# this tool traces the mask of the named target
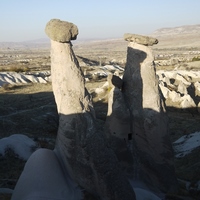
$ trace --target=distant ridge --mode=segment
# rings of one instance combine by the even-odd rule
[[[196,24],[198,25],[187,25],[175,27],[163,28],[155,30],[151,35],[158,36],[168,36],[166,35],[170,36],[182,34],[200,34],[200,24]]]
[[[39,39],[31,40],[19,42],[0,42],[0,48],[6,49],[4,48],[19,49],[27,49],[31,48],[29,49],[35,48],[39,49],[41,48],[43,49],[50,48],[50,42],[49,40],[45,38],[43,38]]]
[[[32,40],[22,41],[22,43],[50,43],[50,42],[49,38],[41,38]]]
[[[187,25],[175,27],[171,27],[161,28],[156,30],[151,34],[149,36],[157,38],[160,42],[152,48],[174,48],[189,47],[196,48],[200,49],[200,24],[195,25]],[[87,52],[91,48],[101,51],[111,50],[126,51],[127,44],[128,43],[124,41],[123,37],[119,38],[92,38],[84,39],[78,36],[77,40],[71,41],[77,51],[82,49],[87,48]],[[38,39],[20,42],[0,42],[0,48],[3,49],[9,48],[14,49],[50,49],[50,40],[47,38],[42,38]]]
[[[185,48],[190,49],[195,49],[199,50],[200,48],[200,24],[195,24],[197,25],[187,25],[175,27],[163,28],[155,30],[150,36],[157,38],[159,41],[159,43],[153,48],[162,49],[168,49],[172,48],[174,49],[178,48],[181,49]]]

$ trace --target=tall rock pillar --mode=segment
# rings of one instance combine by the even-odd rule
[[[63,166],[64,171],[66,171],[74,181],[87,191],[105,200],[135,200],[135,194],[126,177],[120,167],[117,159],[113,151],[107,147],[107,146],[102,133],[97,130],[95,124],[95,114],[90,96],[86,89],[83,75],[73,51],[72,48],[71,40],[76,38],[78,31],[77,27],[72,23],[61,21],[57,19],[53,19],[48,22],[45,29],[46,33],[51,39],[51,59],[52,85],[59,115],[59,126],[57,135],[57,139],[55,147],[55,152]]]
[[[106,124],[106,133],[110,146],[115,152],[119,160],[122,167],[128,175],[130,177],[136,182],[143,182],[148,187],[154,190],[166,192],[171,192],[177,190],[177,181],[175,175],[173,159],[173,152],[168,131],[168,119],[165,111],[165,107],[159,90],[158,81],[155,71],[154,61],[154,57],[149,46],[151,46],[158,43],[157,39],[134,34],[124,34],[124,39],[128,41],[127,60],[121,88],[113,87],[110,92],[108,103],[108,114]]]
[[[154,58],[150,47],[148,47],[158,43],[157,39],[133,34],[125,34],[124,39],[129,42],[128,44],[127,57],[127,61],[123,78],[123,91],[126,102],[130,110],[131,126],[133,138],[132,141],[132,148],[134,152],[135,170],[137,175],[136,179],[139,178],[149,185],[156,187],[166,192],[175,190],[177,187],[177,183],[174,170],[173,161],[173,152],[168,130],[168,119],[165,110],[164,104],[159,90],[158,81],[155,71]]]

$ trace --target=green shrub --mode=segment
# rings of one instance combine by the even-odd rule
[[[6,66],[8,67],[4,67],[0,68],[0,72],[17,72],[17,73],[21,72],[25,72],[29,71],[29,68],[26,66]]]
[[[194,57],[193,56],[192,61],[200,61],[200,57]]]
[[[10,67],[9,71],[20,72],[27,72],[29,70],[28,67],[24,66],[14,66]]]

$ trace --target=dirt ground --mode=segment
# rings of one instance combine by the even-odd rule
[[[35,139],[40,147],[45,148],[53,149],[55,140],[58,123],[58,117],[52,89],[51,84],[27,84],[29,85],[11,86],[8,89],[0,88],[0,116],[1,120],[0,122],[1,138],[17,133],[25,134]],[[169,131],[172,142],[176,140],[183,135],[195,132],[196,131],[200,131],[200,117],[199,113],[192,113],[189,111],[178,110],[171,107],[167,107],[167,110],[169,118]],[[15,184],[23,169],[25,162],[16,157],[12,152],[8,151],[6,157],[0,156],[0,187],[14,188]],[[182,159],[175,159],[175,164],[177,175],[179,179],[194,182],[200,179],[200,164],[199,157],[200,149],[198,149],[192,154],[187,156]],[[107,101],[105,93],[103,96],[94,96],[94,105],[100,128],[103,126],[106,117],[107,109]],[[93,83],[91,82],[85,84],[89,91],[93,91],[93,89],[102,86],[106,80]],[[185,195],[191,195],[183,189]],[[0,198],[7,199],[7,196]]]

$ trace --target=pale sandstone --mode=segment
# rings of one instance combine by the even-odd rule
[[[76,183],[89,192],[100,197],[101,199],[116,200],[120,200],[135,199],[135,194],[120,166],[115,154],[111,149],[107,147],[107,143],[104,138],[102,133],[96,129],[95,115],[90,95],[85,87],[84,77],[72,48],[71,43],[62,43],[51,40],[51,59],[52,81],[53,90],[59,114],[59,125],[55,149],[56,154],[62,164],[64,169]]]
[[[45,28],[45,31],[48,36],[49,37],[53,40],[59,42],[66,43],[64,42],[69,42],[76,39],[78,34],[78,30],[77,26],[72,23],[66,21],[62,21],[58,19],[51,19],[47,24]]]
[[[155,72],[154,59],[151,49],[147,46],[148,42],[145,42],[145,45],[138,44],[134,41],[128,43],[127,57],[127,61],[123,78],[123,84],[122,91],[116,88],[111,89],[109,101],[108,115],[106,123],[107,132],[106,133],[108,138],[111,142],[111,146],[117,155],[120,161],[122,166],[128,175],[134,180],[141,181],[149,187],[149,188],[160,191],[175,191],[177,188],[177,182],[174,169],[173,160],[173,152],[168,131],[168,119],[165,110],[164,104],[160,94],[157,77]]]

